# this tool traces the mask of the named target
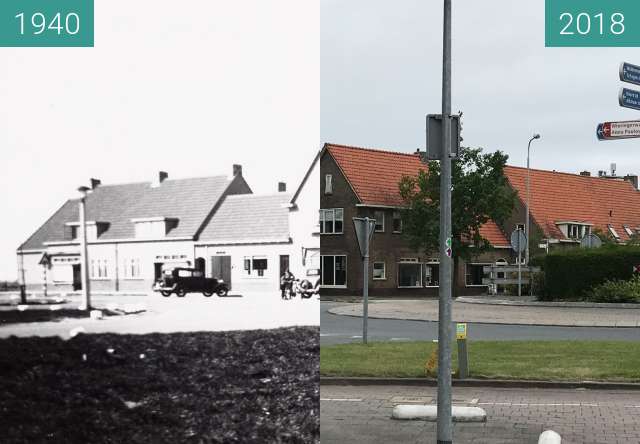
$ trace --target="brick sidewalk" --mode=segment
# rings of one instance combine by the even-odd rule
[[[485,424],[454,424],[454,443],[537,443],[538,435],[549,428],[561,434],[563,444],[595,444],[640,443],[640,393],[636,391],[604,391],[599,390],[462,388],[454,388],[454,405],[478,406],[486,410],[488,419]],[[423,421],[398,421],[390,419],[394,404],[418,403],[435,404],[437,389],[433,387],[383,386],[340,386],[322,385],[321,390],[321,438],[323,444],[354,443],[430,443],[436,441],[436,424]]]
[[[640,327],[640,310],[624,308],[597,308],[491,305],[454,302],[452,314],[454,322],[531,325],[599,327]],[[438,300],[429,300],[377,300],[370,303],[368,313],[370,318],[438,321]],[[338,315],[362,316],[362,302],[343,305],[329,309],[330,313]]]

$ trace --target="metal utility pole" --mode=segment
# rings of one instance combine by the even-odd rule
[[[354,217],[353,219],[356,236],[361,251],[361,255],[363,260],[363,343],[367,345],[368,339],[368,295],[369,291],[368,287],[369,283],[369,267],[370,245],[375,229],[376,220],[367,217],[363,219]]]
[[[440,269],[438,341],[439,345],[438,368],[437,423],[437,444],[452,444],[452,407],[451,362],[451,317],[452,278],[451,209],[451,141],[451,11],[451,0],[444,0],[443,53],[442,101],[443,134],[442,139],[443,144],[441,161],[440,206]]]
[[[525,234],[527,241],[525,256],[525,264],[529,266],[529,260],[530,256],[529,249],[529,238],[530,224],[529,217],[530,195],[530,149],[532,141],[536,140],[541,138],[540,134],[534,134],[532,138],[529,140],[527,152],[527,174],[526,189],[527,193],[526,206],[526,215]]]
[[[83,186],[77,189],[81,193],[81,197],[79,207],[79,212],[80,226],[79,226],[81,238],[81,274],[83,305],[86,310],[91,310],[90,297],[90,284],[88,264],[87,231],[86,233],[86,217],[85,200],[87,195],[88,187]]]

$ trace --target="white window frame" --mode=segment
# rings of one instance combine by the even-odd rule
[[[628,236],[633,236],[635,234],[629,225],[624,225],[623,227]]]
[[[422,270],[423,264],[419,262],[418,258],[401,258],[397,265],[397,288],[423,288],[423,281]],[[419,265],[419,284],[415,286],[401,286],[399,280],[400,282],[400,266],[403,265]]]
[[[252,266],[252,261],[250,256],[244,256],[243,259],[243,276],[246,277],[251,276]]]
[[[325,188],[324,193],[325,195],[329,195],[333,194],[332,174],[326,174],[325,177]]]
[[[123,279],[128,280],[142,280],[141,262],[139,258],[125,258],[123,261]],[[132,274],[132,267],[134,267],[135,272]]]
[[[468,272],[468,267],[471,266],[490,266],[493,264],[491,263],[483,263],[474,262],[470,263],[466,263],[465,266],[465,287],[487,287],[490,285],[486,284],[469,284],[468,281],[468,276],[471,276]],[[483,275],[484,277],[484,273],[483,271]]]
[[[347,288],[348,278],[348,259],[347,255],[343,254],[329,254],[325,255],[321,255],[320,258],[322,270],[320,274],[320,286],[323,288]],[[324,275],[324,271],[323,267],[324,263],[324,257],[333,257],[333,279],[334,285],[327,285],[323,284]],[[345,283],[342,285],[335,285],[336,280],[335,257],[344,257],[345,275]]]
[[[619,235],[613,226],[612,225],[608,225],[608,229],[609,231],[617,241],[618,239],[619,241],[620,237]]]
[[[374,218],[376,222],[375,228],[375,232],[380,233],[386,232],[385,231],[385,214],[384,210],[375,210],[374,213]],[[378,225],[380,225],[380,221],[377,215],[381,215],[381,229],[378,229]]]
[[[325,235],[339,235],[344,234],[344,208],[332,208],[330,209],[320,209],[319,212],[320,230],[320,234]],[[325,224],[326,214],[332,214],[332,223],[333,231],[329,232],[325,232]],[[338,219],[341,223],[341,228],[340,232],[336,231],[336,222]],[[340,214],[340,218],[335,217],[338,212]]]
[[[433,259],[430,260],[422,264],[422,266],[423,270],[426,266],[432,265],[436,265],[440,266],[440,264],[439,260]],[[426,272],[422,278],[424,288],[439,288],[439,285],[429,285],[426,284]],[[439,275],[438,277],[438,284],[439,284]],[[438,267],[438,271],[439,273],[439,269]]]
[[[109,280],[109,270],[108,263],[107,259],[90,259],[90,280]]]
[[[374,261],[372,265],[372,280],[386,280],[386,263],[383,261]],[[376,265],[380,265],[381,264],[382,266],[382,276],[380,277],[375,277],[375,275]]]

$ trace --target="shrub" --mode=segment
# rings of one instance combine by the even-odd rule
[[[607,281],[593,288],[587,292],[585,299],[589,301],[596,302],[625,303],[640,303],[640,275],[636,275],[629,281],[617,280]]]
[[[633,267],[640,264],[640,247],[634,246],[604,246],[596,249],[585,249],[577,248],[552,253],[542,258],[542,265],[544,272],[544,290],[541,294],[541,299],[547,300],[570,299],[583,299],[589,290],[608,281],[621,280],[625,281],[631,279],[633,275]]]

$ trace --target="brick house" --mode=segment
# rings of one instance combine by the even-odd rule
[[[416,176],[425,166],[418,153],[410,154],[330,144],[325,144],[320,156],[320,210],[322,283],[322,294],[327,295],[359,295],[362,290],[362,264],[352,221],[352,217],[370,217],[376,219],[377,224],[372,243],[370,256],[369,287],[371,295],[418,296],[437,295],[439,274],[438,253],[427,255],[410,247],[402,235],[402,223],[399,212],[403,204],[398,192],[398,183],[404,175]],[[512,256],[509,244],[503,233],[495,223],[491,222],[481,228],[481,234],[493,244],[495,250],[480,255],[469,263],[460,262],[458,266],[456,287],[465,294],[478,294],[486,291],[486,286],[482,286],[482,266],[498,263],[512,263]]]
[[[233,165],[233,175],[170,180],[167,173],[161,171],[153,181],[128,184],[104,185],[97,179],[92,179],[92,187],[86,198],[86,211],[89,275],[92,292],[150,292],[153,283],[165,269],[179,266],[200,268],[209,276],[223,277],[235,292],[258,290],[278,294],[280,270],[288,266],[298,275],[316,276],[319,272],[319,238],[313,232],[317,223],[319,172],[311,168],[293,196],[287,193],[285,184],[280,182],[277,193],[255,196],[243,176],[241,165]],[[79,199],[69,199],[32,235],[17,249],[18,277],[26,283],[28,291],[40,291],[45,284],[50,292],[69,292],[81,289],[81,271],[79,227]]]
[[[575,247],[585,235],[598,231],[620,243],[625,243],[640,230],[640,193],[637,189],[637,176],[618,177],[605,175],[591,176],[588,171],[578,174],[530,169],[530,202],[531,254],[542,254],[548,249]],[[518,226],[524,224],[526,216],[525,207],[527,193],[526,186],[527,168],[507,166],[504,172],[511,187],[517,191],[518,197],[512,216],[505,223],[504,230],[509,233]]]

